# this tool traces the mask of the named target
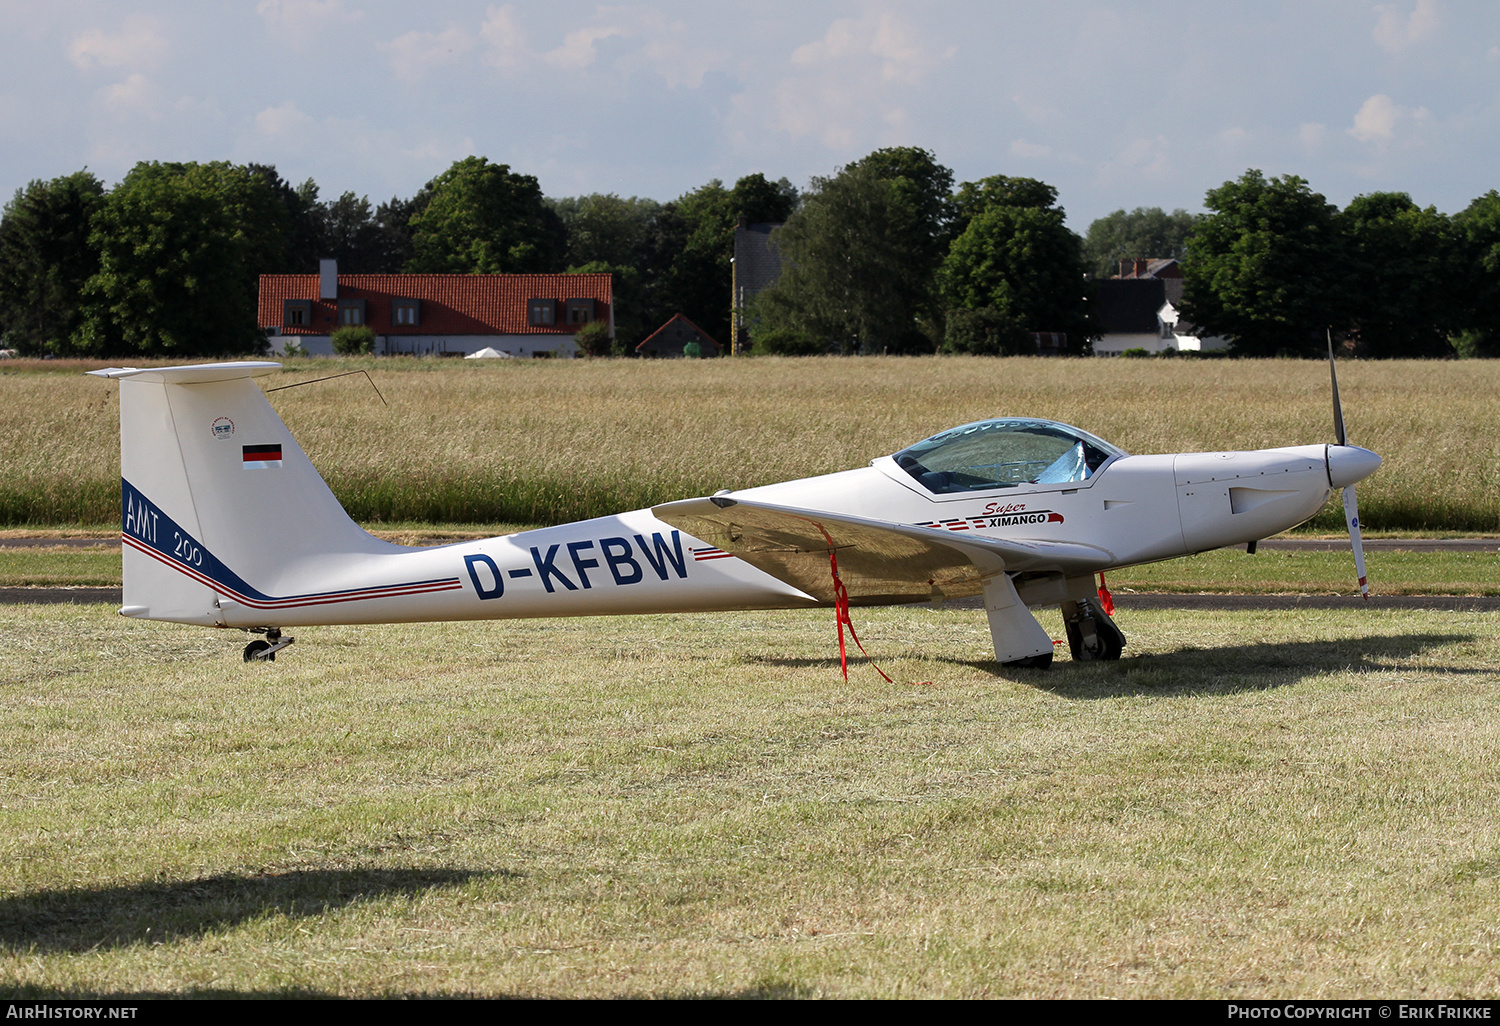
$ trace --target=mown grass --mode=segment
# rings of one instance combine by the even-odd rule
[[[1034,415],[1078,424],[1134,452],[1198,451],[1320,442],[1332,437],[1327,367],[1315,361],[1140,361],[930,358],[691,361],[499,361],[477,364],[400,359],[298,362],[263,382],[268,389],[358,367],[369,369],[389,405],[358,375],[272,393],[272,402],[352,515],[362,521],[558,523],[689,496],[847,469],[955,424],[998,414]],[[1359,490],[1363,519],[1372,530],[1491,532],[1500,530],[1500,463],[1493,452],[1500,416],[1490,398],[1500,385],[1500,362],[1344,363],[1340,381],[1351,440],[1381,452],[1386,465]],[[0,372],[0,437],[7,440],[6,473],[0,483],[0,525],[101,524],[118,519],[117,390],[105,382],[33,367]],[[1339,531],[1342,515],[1331,506],[1312,523],[1315,530]]]
[[[889,686],[858,661],[844,684],[827,612],[494,623],[445,628],[309,628],[275,665],[242,665],[237,634],[124,621],[103,607],[0,607],[0,729],[7,741],[0,771],[0,993],[13,997],[114,995],[1068,997],[1494,997],[1500,990],[1500,826],[1496,822],[1500,626],[1492,616],[1369,610],[1280,613],[1133,612],[1121,601],[1128,657],[1115,664],[1057,663],[1051,672],[997,672],[979,613],[924,608],[857,611],[865,644],[899,683]]]

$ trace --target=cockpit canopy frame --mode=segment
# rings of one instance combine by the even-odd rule
[[[996,418],[974,422],[944,431],[893,454],[893,461],[923,488],[934,494],[976,493],[1031,486],[1063,486],[1087,483],[1111,460],[1127,453],[1084,430],[1059,422],[1033,418]]]

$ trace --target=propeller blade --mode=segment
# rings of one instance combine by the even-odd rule
[[[1355,487],[1351,485],[1342,489],[1342,499],[1354,557],[1358,582],[1363,599],[1368,603],[1369,593],[1358,513]]]
[[[1332,399],[1336,444],[1343,446],[1347,444],[1347,440],[1342,412],[1335,365],[1334,352],[1331,339],[1331,331],[1328,331],[1328,351],[1332,388]]]

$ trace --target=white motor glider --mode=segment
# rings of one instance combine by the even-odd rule
[[[1126,640],[1097,599],[1096,573],[1262,539],[1312,518],[1336,487],[1344,490],[1359,578],[1365,582],[1352,486],[1381,465],[1376,453],[1346,444],[1334,385],[1337,444],[1177,455],[1130,455],[1085,431],[1048,420],[1000,417],[953,428],[855,470],[671,503],[582,522],[446,546],[410,548],[373,538],[349,518],[253,380],[280,364],[245,362],[89,372],[120,381],[124,580],[122,615],[263,633],[245,649],[245,660],[270,659],[294,639],[281,632],[294,626],[842,606],[905,603],[982,594],[999,663],[1045,667],[1054,644],[1027,607],[1059,604],[1074,659],[1118,659]]]

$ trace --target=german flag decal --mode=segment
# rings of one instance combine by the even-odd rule
[[[277,468],[282,465],[282,447],[280,444],[242,446],[243,456],[243,466],[246,470]]]

